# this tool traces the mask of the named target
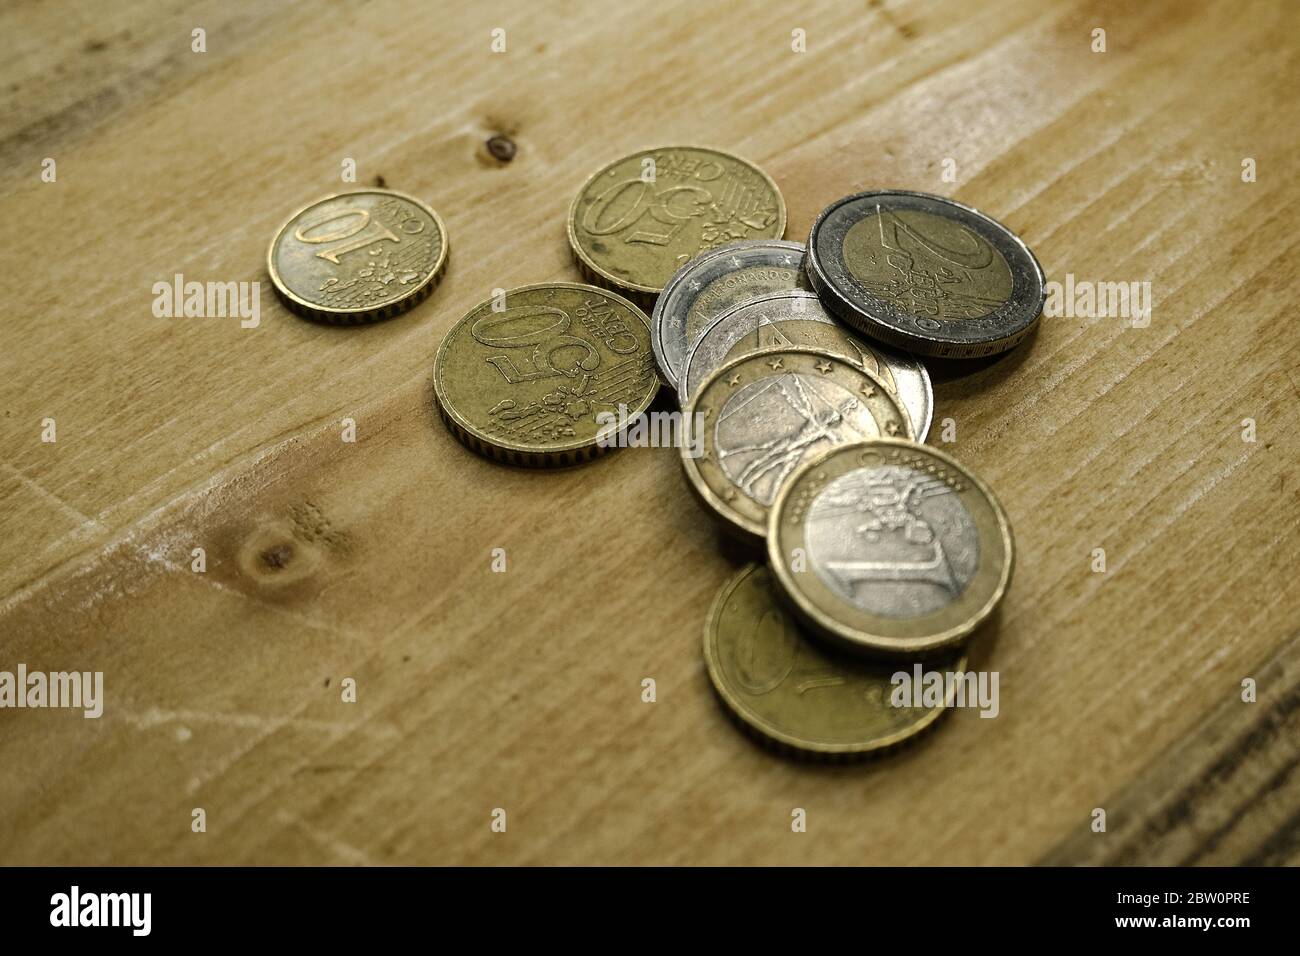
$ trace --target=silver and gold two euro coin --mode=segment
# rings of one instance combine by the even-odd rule
[[[279,228],[268,250],[267,268],[278,297],[294,312],[305,317],[334,324],[358,324],[392,317],[423,301],[436,286],[446,267],[448,252],[447,232],[440,217],[431,207],[412,197],[390,190],[374,188],[356,190],[324,197],[298,210]]]
[[[836,316],[862,333],[889,345],[930,357],[971,358],[996,354],[1014,347],[1035,328],[1045,301],[1044,274],[1029,248],[1006,227],[973,208],[940,196],[908,191],[878,191],[845,197],[828,206],[813,223],[804,264],[811,285]]]

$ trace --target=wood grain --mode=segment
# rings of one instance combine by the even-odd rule
[[[49,709],[0,711],[0,863],[942,863],[1295,861],[1295,756],[1275,736],[1294,723],[1300,552],[1297,399],[1297,8],[1280,2],[928,2],[851,4],[317,4],[13,3],[0,12],[0,202],[15,231],[0,246],[6,346],[0,354],[0,669],[103,670],[107,699],[102,720]],[[494,288],[574,278],[562,227],[573,191],[598,164],[639,147],[676,141],[713,144],[757,160],[782,186],[796,240],[828,201],[864,187],[902,187],[950,194],[1003,220],[1034,248],[1050,279],[1151,282],[1152,322],[1047,317],[1033,339],[999,362],[936,370],[936,418],[955,422],[953,452],[997,489],[1015,528],[1019,563],[998,627],[977,638],[977,664],[1001,672],[1001,716],[959,712],[915,748],[864,766],[810,767],[771,756],[734,731],[713,699],[701,666],[700,631],[713,594],[738,564],[686,489],[672,451],[630,449],[577,469],[540,474],[493,465],[458,446],[432,409],[431,358],[445,330]],[[337,187],[343,158],[439,209],[451,236],[450,270],[432,298],[404,317],[363,329],[332,329],[293,318],[264,289],[261,324],[153,317],[151,286],[161,280],[263,281],[265,246],[288,211]],[[1179,754],[1208,771],[1236,759],[1229,786],[1167,770]],[[1078,838],[1094,807],[1114,804],[1118,831]],[[486,156],[484,140],[502,133],[518,146],[509,164]],[[1259,703],[1239,702],[1245,676],[1259,677]],[[808,833],[790,832],[791,808],[807,809]],[[507,28],[507,53],[489,52],[492,28]],[[208,573],[190,571],[191,548],[206,548]],[[207,29],[208,53],[189,52],[195,26]],[[491,549],[506,548],[509,571],[490,572]],[[58,182],[40,182],[42,158],[57,159]],[[490,832],[494,807],[508,810],[508,832]],[[357,680],[357,704],[340,701],[342,678]],[[1226,812],[1264,806],[1224,832]],[[640,701],[642,678],[657,680],[658,702]],[[40,442],[43,418],[57,419],[57,442]],[[357,421],[357,443],[340,441],[341,419]],[[207,833],[190,832],[193,808],[206,809]],[[1257,160],[1258,182],[1241,181],[1242,158]],[[1106,549],[1107,573],[1091,573],[1092,549]],[[792,29],[807,31],[807,53],[791,52]],[[1107,30],[1107,53],[1089,49],[1096,27]]]
[[[1268,690],[1264,707],[1241,698],[1224,700],[1202,723],[1119,794],[1106,801],[1107,835],[1099,839],[1090,826],[1081,826],[1043,862],[1053,865],[1245,865],[1296,865],[1300,860],[1300,637],[1296,636],[1250,678]]]

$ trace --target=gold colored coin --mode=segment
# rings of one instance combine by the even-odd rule
[[[768,511],[784,481],[806,459],[834,446],[862,441],[882,435],[912,438],[911,420],[882,381],[850,359],[812,349],[781,347],[754,351],[725,364],[703,382],[686,407],[687,420],[699,428],[692,442],[683,444],[681,453],[689,484],[698,497],[724,521],[724,527],[749,544],[760,544],[767,530]]]
[[[717,693],[734,717],[764,742],[796,754],[832,759],[887,752],[930,727],[955,700],[956,682],[945,681],[941,704],[925,706],[903,692],[914,684],[914,667],[905,664],[873,662],[834,651],[807,637],[778,600],[768,568],[750,564],[726,583],[717,595],[704,630],[704,655],[708,674]],[[964,672],[967,659],[957,651],[926,665],[925,671],[958,674]]]
[[[937,299],[934,308],[948,310],[944,314],[953,321],[983,318],[1010,299],[1014,286],[1013,276],[1005,258],[989,244],[976,246],[982,239],[958,221],[918,209],[896,211],[893,224],[898,232],[905,235],[924,235],[931,245],[923,250],[931,256],[923,265],[941,275],[944,265],[953,266],[930,249],[962,248],[964,243],[982,253],[982,268],[970,268],[961,273],[962,287],[946,299]],[[916,309],[914,290],[897,291],[897,250],[889,245],[890,233],[882,227],[882,214],[859,220],[849,227],[843,239],[843,254],[847,271],[866,288],[892,292],[898,305],[907,304]],[[914,263],[909,266],[919,272],[920,266]]]
[[[478,304],[447,333],[435,357],[435,395],[445,422],[455,435],[474,450],[507,463],[529,466],[569,465],[588,460],[604,451],[597,439],[610,432],[609,422],[638,415],[650,405],[659,388],[646,315],[631,302],[612,292],[583,284],[549,283],[522,287]]]
[[[448,245],[445,227],[434,209],[411,197],[385,189],[363,189],[325,197],[296,212],[278,231],[268,250],[268,270],[275,289],[288,308],[306,317],[339,324],[363,323],[391,317],[424,300],[436,285],[447,265]]]
[[[786,223],[785,203],[774,181],[755,165],[723,151],[693,146],[676,146],[640,151],[613,162],[593,174],[575,196],[568,218],[569,238],[578,268],[588,280],[615,288],[649,307],[675,273],[699,253],[736,240],[780,238]]]
[[[987,486],[952,457],[936,449],[904,440],[877,439],[857,444],[843,444],[807,461],[782,487],[770,512],[768,555],[777,580],[797,614],[820,633],[850,649],[875,655],[921,656],[960,644],[998,606],[1010,581],[1014,560],[1013,538],[1005,512]]]

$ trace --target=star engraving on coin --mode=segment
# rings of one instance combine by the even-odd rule
[[[651,323],[657,365],[664,380],[677,388],[688,353],[703,332],[720,316],[737,305],[776,291],[809,288],[801,264],[804,252],[803,244],[774,239],[735,242],[701,254],[686,262],[669,280],[654,306]]]
[[[910,355],[872,343],[854,334],[825,310],[815,294],[795,288],[768,293],[733,306],[712,322],[700,335],[688,354],[677,385],[678,399],[685,405],[706,377],[727,361],[757,349],[784,346],[813,348],[853,360],[880,379],[906,410],[918,439],[925,439],[932,416],[933,394],[926,367]]]
[[[876,389],[870,397],[858,394],[863,380],[871,381],[871,374],[843,358],[808,349],[770,349],[748,354],[721,368],[702,387],[685,412],[689,420],[697,412],[713,411],[712,425],[701,434],[703,449],[713,456],[708,459],[691,457],[690,449],[682,448],[682,461],[691,489],[722,520],[724,528],[750,543],[760,542],[766,530],[767,511],[784,481],[806,459],[827,448],[885,435],[891,422],[899,432],[910,436],[910,422],[894,397],[885,389]],[[830,372],[818,371],[818,364],[830,364]]]

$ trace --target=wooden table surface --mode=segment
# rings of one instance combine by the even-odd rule
[[[1299,7],[1281,2],[727,3],[214,3],[12,3],[0,11],[0,197],[9,232],[0,246],[5,340],[0,356],[0,669],[103,671],[103,718],[50,709],[0,711],[0,863],[767,863],[1300,862],[1300,525],[1297,264]],[[594,167],[636,148],[675,142],[708,143],[754,159],[780,183],[796,240],[831,199],[871,187],[941,192],[989,212],[1027,240],[1051,280],[1150,282],[1151,322],[1056,316],[1003,360],[935,373],[936,420],[954,420],[953,452],[995,487],[1015,527],[1019,563],[998,626],[975,642],[976,666],[1000,672],[1001,715],[956,712],[917,746],[865,765],[793,763],[756,747],[727,721],[703,673],[699,634],[713,595],[741,562],[688,492],[674,451],[629,449],[576,469],[540,473],[491,464],[458,445],[432,407],[432,355],[446,330],[494,288],[576,278],[563,231],[571,196]],[[333,329],[291,316],[272,295],[263,264],[270,236],[293,208],[338,188],[343,159],[355,159],[360,184],[384,183],[427,200],[445,219],[453,252],[443,285],[408,315],[368,327]],[[194,281],[261,281],[261,321],[154,317],[152,285],[179,273]],[[518,145],[508,164],[484,151],[496,133]],[[506,549],[508,572],[491,572],[492,549]],[[1090,831],[1095,807],[1108,811],[1107,833]],[[807,811],[807,833],[791,832],[792,809]],[[205,29],[207,53],[191,51],[193,28]],[[492,832],[493,809],[507,810],[507,832]],[[193,548],[206,549],[206,573],[191,570]],[[1241,701],[1243,679],[1257,681],[1257,702]]]

